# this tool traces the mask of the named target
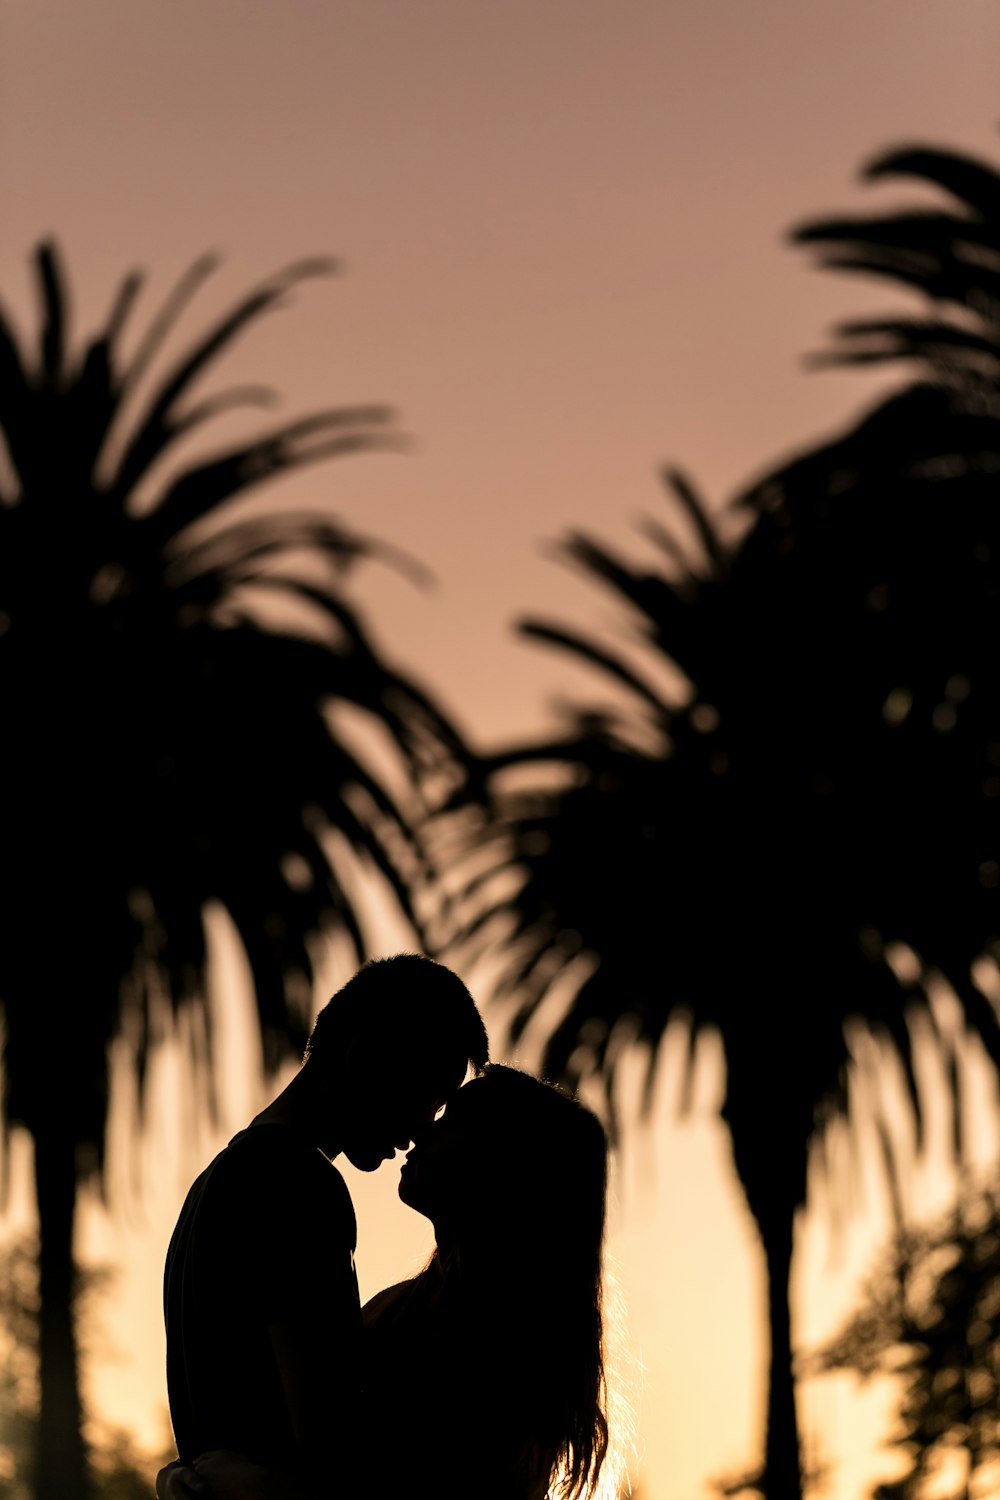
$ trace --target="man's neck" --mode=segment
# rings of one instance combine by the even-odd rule
[[[294,1129],[306,1137],[332,1161],[342,1150],[340,1126],[329,1106],[329,1096],[324,1099],[325,1108],[320,1109],[314,1077],[307,1074],[305,1063],[300,1070],[270,1104],[251,1120],[251,1125],[278,1123]]]

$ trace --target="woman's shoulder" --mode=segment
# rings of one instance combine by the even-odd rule
[[[377,1293],[365,1303],[362,1309],[363,1322],[367,1327],[391,1311],[399,1309],[400,1305],[406,1301],[415,1284],[415,1278],[408,1278]]]

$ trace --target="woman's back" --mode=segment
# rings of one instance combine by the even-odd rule
[[[498,1346],[489,1313],[472,1315],[451,1302],[436,1261],[421,1276],[382,1292],[365,1306],[366,1345],[364,1406],[367,1416],[365,1472],[370,1495],[391,1500],[423,1481],[442,1500],[546,1500],[554,1456],[530,1430],[530,1414],[522,1400],[522,1382]]]

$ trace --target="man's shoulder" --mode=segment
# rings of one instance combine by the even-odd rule
[[[344,1178],[334,1163],[300,1131],[282,1124],[269,1122],[251,1125],[234,1137],[217,1160],[225,1177],[248,1183],[252,1190],[265,1196],[277,1206],[280,1202],[312,1205],[318,1212],[346,1219],[354,1227],[355,1217],[351,1196]]]
[[[203,1204],[232,1199],[269,1201],[277,1212],[289,1204],[309,1205],[354,1224],[354,1210],[347,1184],[335,1165],[300,1132],[275,1123],[253,1124],[238,1132],[197,1178],[188,1197],[194,1203]]]
[[[352,1259],[357,1245],[357,1221],[347,1185],[336,1167],[300,1134],[263,1124],[242,1130],[209,1164],[192,1185],[180,1213],[167,1253],[167,1273],[174,1264],[226,1258],[235,1242],[242,1246],[242,1266],[256,1265],[260,1258],[281,1259],[287,1249],[303,1254],[309,1246],[338,1247]]]

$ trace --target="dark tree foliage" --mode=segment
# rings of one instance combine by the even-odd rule
[[[38,1392],[37,1387],[37,1247],[20,1240],[6,1247],[0,1256],[0,1490],[12,1500],[31,1500],[37,1439]]]
[[[216,902],[227,910],[247,954],[266,1069],[301,1051],[309,1022],[315,939],[338,930],[363,955],[357,885],[338,857],[345,849],[387,882],[405,914],[427,867],[411,806],[419,778],[446,763],[457,743],[449,726],[416,685],[383,662],[344,592],[344,578],[359,560],[383,550],[349,532],[322,510],[228,508],[264,482],[314,463],[391,441],[383,408],[328,410],[260,427],[239,441],[217,432],[216,419],[233,408],[271,404],[269,392],[249,387],[203,396],[200,380],[233,341],[302,279],[331,269],[324,261],[293,266],[245,297],[190,347],[172,357],[163,346],[214,262],[203,258],[188,272],[136,340],[125,337],[142,278],[125,279],[106,322],[81,350],[71,344],[65,280],[52,245],[34,257],[42,320],[36,343],[19,340],[8,317],[0,315],[0,675],[4,703],[0,788],[5,857],[0,868],[0,1008],[4,1038],[2,1126],[22,1125],[32,1136],[41,1234],[39,1500],[77,1500],[85,1492],[71,1307],[73,1214],[77,1185],[102,1176],[110,1042],[122,1036],[131,1047],[142,1102],[149,1053],[186,1009],[195,1097],[210,1088],[213,1038],[205,996],[205,907]],[[332,714],[347,710],[387,738],[398,755],[404,801]],[[189,439],[206,429],[216,433],[214,449],[197,457]]]
[[[922,1111],[913,1065],[915,1019],[937,1034],[928,988],[944,975],[995,1061],[1000,1055],[996,1015],[972,976],[976,961],[996,954],[1000,931],[1000,710],[997,641],[1000,637],[1000,179],[990,166],[924,148],[891,152],[868,170],[874,180],[910,175],[950,195],[941,210],[811,224],[796,235],[832,267],[880,274],[922,293],[930,313],[847,325],[829,357],[847,363],[906,360],[917,373],[839,437],[773,469],[746,490],[719,524],[682,475],[666,476],[689,539],[655,519],[645,525],[656,556],[636,564],[582,533],[563,543],[563,556],[624,608],[623,638],[602,641],[549,622],[525,622],[524,633],[593,667],[596,681],[617,689],[622,707],[572,710],[562,737],[483,759],[478,776],[497,813],[493,824],[457,810],[450,833],[472,861],[455,938],[492,955],[518,1038],[569,965],[578,964],[572,999],[548,1037],[543,1070],[574,1085],[587,1076],[603,1078],[613,1110],[617,1063],[633,1045],[648,1053],[648,1105],[660,1046],[672,1021],[688,1022],[692,1063],[699,1031],[720,1033],[728,1067],[722,1113],[731,1131],[735,1166],[763,1240],[769,1275],[772,1365],[762,1487],[771,1500],[794,1500],[802,1492],[787,1298],[795,1213],[805,1203],[808,1154],[823,1145],[825,1123],[849,1109],[852,1022],[892,1049],[903,1065],[919,1145]],[[725,540],[740,521],[746,531],[739,545]]]
[[[905,1452],[909,1467],[901,1477],[875,1486],[872,1500],[918,1500],[932,1492],[942,1500],[966,1500],[973,1486],[1000,1479],[1000,1188],[965,1188],[954,1210],[932,1227],[902,1231],[863,1289],[860,1307],[837,1337],[803,1364],[805,1376],[849,1369],[865,1381],[879,1375],[893,1375],[899,1382],[898,1425],[891,1441]],[[941,1464],[959,1471],[952,1490],[941,1489]]]
[[[0,1252],[0,1491],[7,1500],[34,1500],[39,1408],[38,1356],[38,1247],[32,1235],[10,1241]],[[91,1483],[98,1500],[151,1500],[151,1475],[173,1456],[172,1442],[160,1453],[141,1453],[131,1435],[117,1427],[91,1420],[87,1423],[91,1440]],[[113,1292],[115,1275],[108,1268],[91,1268],[76,1275],[73,1295],[75,1318],[82,1330],[82,1341],[92,1354],[94,1344],[100,1344],[101,1308]],[[164,1431],[168,1429],[167,1413],[164,1409]]]

